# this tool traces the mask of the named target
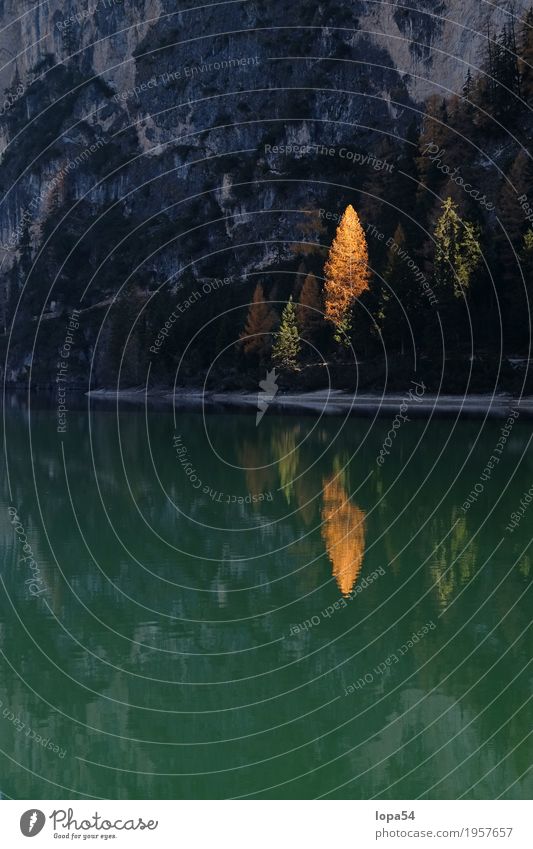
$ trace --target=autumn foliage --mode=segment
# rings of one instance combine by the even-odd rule
[[[338,227],[325,267],[325,316],[336,328],[338,341],[345,341],[345,335],[350,326],[350,310],[353,304],[369,286],[368,248],[366,238],[358,216],[353,207],[349,204]]]
[[[301,338],[308,340],[312,340],[323,324],[324,307],[322,295],[319,282],[314,274],[310,273],[305,278],[299,299],[296,315]]]
[[[247,321],[241,336],[241,342],[246,355],[256,355],[262,360],[270,353],[272,346],[272,333],[279,321],[276,311],[265,300],[262,286],[258,284],[255,289],[253,299],[248,311]]]
[[[340,590],[344,596],[348,596],[356,582],[362,567],[365,550],[365,512],[349,501],[347,492],[339,480],[339,476],[335,475],[323,483],[322,535],[328,556],[333,568],[333,574]]]

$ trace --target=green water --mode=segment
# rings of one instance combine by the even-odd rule
[[[505,529],[533,480],[530,426],[518,420],[510,432],[500,459],[468,510],[461,509],[498,445],[502,422],[446,421],[404,423],[382,467],[376,461],[392,422],[384,420],[280,416],[269,411],[257,428],[254,414],[209,414],[127,409],[69,412],[67,434],[58,435],[55,411],[11,401],[6,410],[0,513],[2,557],[0,624],[0,792],[12,798],[317,798],[529,798],[532,792],[531,755],[531,508],[512,531]],[[17,511],[19,538],[8,507]]]

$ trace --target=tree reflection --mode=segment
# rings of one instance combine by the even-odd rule
[[[300,427],[297,425],[291,428],[287,427],[283,429],[279,428],[275,430],[272,436],[272,451],[274,456],[277,457],[278,469],[280,480],[280,486],[285,496],[288,503],[290,504],[294,493],[294,480],[297,474],[299,462],[299,456],[298,439],[300,435]]]
[[[478,562],[477,544],[472,540],[468,530],[466,518],[459,515],[459,509],[454,507],[452,511],[451,522],[452,528],[448,535],[442,531],[441,536],[442,541],[437,550],[433,561],[430,566],[430,574],[441,610],[447,608],[457,591],[471,579],[475,572]]]
[[[362,567],[365,550],[365,512],[348,500],[347,492],[340,482],[337,475],[325,480],[323,489],[322,534],[329,559],[333,567],[333,575],[343,595],[347,597],[354,586]]]

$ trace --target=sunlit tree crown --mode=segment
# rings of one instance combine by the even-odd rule
[[[337,330],[342,334],[349,328],[349,311],[355,301],[369,286],[368,248],[366,238],[358,216],[353,207],[349,204],[341,220],[325,266],[325,310],[326,318],[333,323]]]

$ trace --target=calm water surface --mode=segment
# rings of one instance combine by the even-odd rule
[[[249,796],[259,798],[530,798],[533,788],[531,765],[531,508],[512,531],[505,529],[533,482],[530,426],[516,422],[495,468],[466,511],[462,505],[479,482],[500,438],[501,422],[411,422],[403,426],[381,468],[376,462],[391,421],[266,415],[258,427],[252,414],[214,414],[130,409],[69,412],[67,434],[59,435],[54,411],[12,402],[7,406],[0,511],[2,557],[0,619],[0,790],[13,798],[219,798]]]

